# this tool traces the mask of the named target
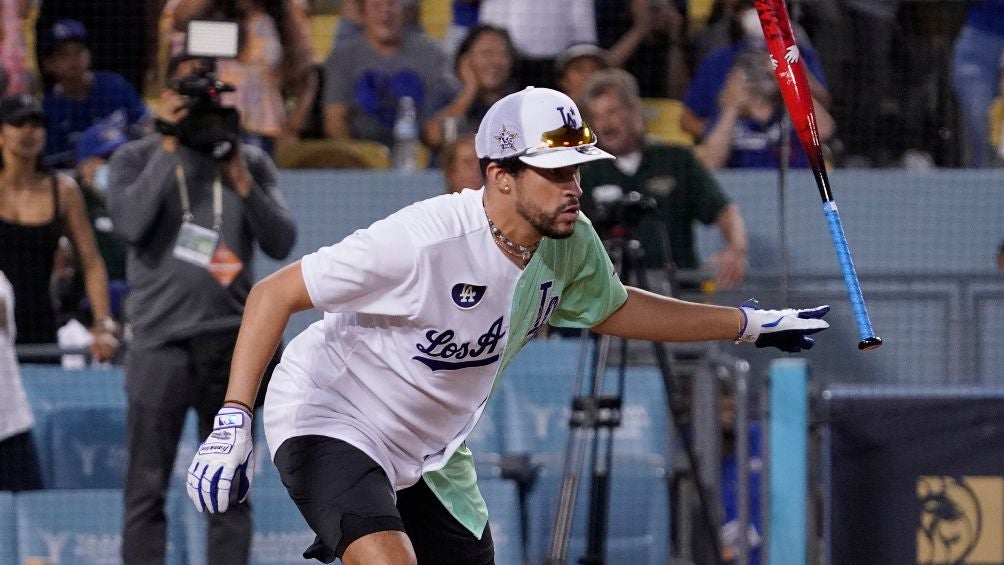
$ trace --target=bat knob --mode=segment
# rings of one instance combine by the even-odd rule
[[[875,336],[871,336],[860,341],[858,345],[859,350],[864,351],[868,351],[873,350],[878,348],[883,345],[883,340],[879,337]]]

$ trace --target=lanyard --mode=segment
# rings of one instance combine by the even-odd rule
[[[182,165],[180,163],[176,165],[175,172],[177,180],[183,213],[183,221],[189,223],[193,222],[194,217],[191,211],[189,194],[187,182]],[[212,187],[213,193],[213,230],[220,233],[222,225],[222,213],[223,209],[222,198],[222,186],[219,173],[215,173],[214,179]]]

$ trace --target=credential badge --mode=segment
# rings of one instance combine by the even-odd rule
[[[478,305],[484,296],[487,287],[483,285],[476,285],[469,283],[457,283],[452,288],[451,294],[454,304],[458,307],[465,310],[470,309]]]

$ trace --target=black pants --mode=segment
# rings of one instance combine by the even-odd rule
[[[237,333],[236,329],[202,335],[152,348],[133,348],[129,352],[125,367],[127,399],[128,403],[126,441],[129,458],[125,483],[125,508],[122,553],[124,565],[159,565],[164,562],[166,547],[166,524],[165,503],[179,440],[189,408],[194,408],[198,414],[200,442],[212,431],[213,418],[225,399],[231,359]],[[208,563],[215,565],[244,564],[248,563],[252,533],[251,509],[247,503],[232,506],[226,513],[208,515]]]
[[[0,491],[14,491],[37,490],[43,488],[36,447],[31,432],[28,431],[0,440]]]
[[[413,545],[419,565],[494,565],[494,549],[490,529],[487,525],[479,540],[451,515],[423,480],[395,494],[389,480],[380,466],[362,451],[343,441],[323,436],[299,436],[285,441],[276,452],[275,463],[284,484],[309,525],[317,535],[315,542],[304,554],[306,559],[315,558],[328,564],[341,555],[352,542],[368,534],[384,531],[405,531]]]

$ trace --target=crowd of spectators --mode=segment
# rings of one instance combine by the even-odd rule
[[[423,155],[419,165],[442,169],[446,193],[483,185],[473,136],[488,109],[500,99],[531,85],[557,88],[576,101],[603,148],[618,158],[581,167],[582,208],[600,230],[623,228],[604,206],[630,197],[653,212],[633,225],[646,267],[666,270],[711,267],[717,287],[736,287],[746,276],[748,242],[742,214],[721,190],[711,171],[728,168],[808,167],[808,159],[789,127],[753,0],[451,0],[446,29],[430,29],[420,0],[149,0],[0,0],[0,391],[15,402],[0,418],[0,461],[27,461],[14,471],[0,464],[0,490],[38,489],[41,482],[13,345],[56,343],[58,326],[74,318],[89,328],[92,359],[124,362],[129,414],[124,553],[127,563],[163,560],[165,492],[187,409],[197,408],[201,437],[207,436],[223,394],[236,332],[250,288],[255,248],[281,260],[293,247],[297,228],[282,199],[274,163],[310,143],[324,143],[315,163],[359,162],[330,156],[356,142],[390,150],[401,141],[402,108],[408,108]],[[829,164],[838,167],[1002,166],[1004,160],[1004,0],[981,0],[952,6],[897,0],[820,0],[795,6],[795,27]],[[187,54],[187,24],[196,19],[234,20],[240,29],[237,57],[213,62],[215,77],[234,87],[219,98],[238,115],[240,134],[219,160],[189,149],[178,129],[190,107],[177,88],[188,69],[205,65]],[[245,563],[251,532],[248,507],[211,520],[209,561]],[[649,102],[671,102],[668,125],[690,143],[670,142],[653,134]],[[695,249],[694,224],[715,225],[723,246],[703,264]],[[322,21],[323,10],[336,11],[338,18]],[[133,354],[121,359],[120,340]],[[996,261],[1004,271],[1004,244]]]
[[[574,97],[590,73],[609,67],[625,69],[636,78],[642,98],[682,100],[677,126],[699,144],[719,126],[746,137],[750,126],[741,119],[722,123],[723,103],[736,107],[767,81],[736,79],[733,69],[744,53],[764,50],[751,0],[566,0],[549,2],[500,0],[447,0],[451,22],[442,29],[429,29],[417,0],[344,0],[337,2],[298,0],[159,0],[115,12],[114,1],[81,3],[27,0],[4,0],[0,88],[5,96],[29,91],[42,99],[46,113],[46,165],[72,170],[76,140],[86,127],[111,121],[135,139],[152,114],[142,100],[153,101],[166,56],[183,50],[187,22],[195,18],[226,18],[240,21],[242,40],[238,58],[219,62],[218,77],[239,87],[229,97],[240,111],[246,142],[259,145],[272,155],[302,138],[361,139],[392,145],[400,97],[411,97],[416,106],[423,143],[433,156],[425,162],[438,167],[442,148],[458,136],[470,134],[484,108],[502,96],[528,85],[557,87]],[[1000,120],[990,109],[998,90],[1004,1],[967,2],[969,10],[919,6],[903,1],[826,0],[793,6],[801,52],[809,68],[817,107],[834,117],[829,157],[834,166],[900,166],[905,148],[927,153],[932,166],[986,166],[1000,163],[995,144]],[[934,76],[912,86],[911,47],[927,45],[939,59],[926,62]],[[909,126],[935,117],[904,114],[943,111],[946,98],[954,117],[920,130]],[[912,106],[900,86],[913,87],[915,96],[935,96],[934,109]],[[330,30],[317,30],[312,17],[334,12]],[[710,168],[747,166],[745,159],[715,159]],[[123,36],[102,33],[113,26],[131,30]],[[955,140],[955,154],[942,149],[947,137]],[[890,139],[896,132],[919,139]],[[930,94],[931,81],[936,81],[941,91]],[[761,118],[758,129],[770,129]]]
[[[168,58],[184,55],[188,21],[207,18],[235,20],[241,29],[238,56],[216,62],[217,77],[237,88],[222,98],[239,111],[243,143],[257,146],[281,164],[283,155],[319,155],[320,159],[286,159],[300,167],[382,162],[332,157],[349,143],[394,149],[402,107],[413,108],[422,166],[443,168],[448,191],[481,184],[468,142],[488,106],[529,85],[555,87],[579,102],[603,144],[615,144],[622,129],[630,142],[622,161],[583,172],[584,180],[617,174],[629,180],[647,169],[648,157],[630,167],[635,156],[658,150],[679,153],[676,181],[722,168],[776,168],[785,154],[788,167],[807,167],[806,155],[789,129],[752,0],[564,0],[558,1],[440,0],[450,20],[438,27],[418,0],[157,0],[137,3],[4,0],[0,3],[0,93],[9,98],[31,93],[40,102],[44,145],[31,182],[38,184],[39,218],[70,214],[77,199],[92,228],[86,239],[78,229],[56,245],[54,263],[56,324],[75,316],[88,324],[108,316],[119,319],[125,286],[124,248],[113,233],[105,200],[108,161],[119,145],[153,132]],[[828,163],[837,167],[999,166],[1003,163],[1004,0],[983,0],[950,7],[904,1],[823,0],[792,4],[796,37],[806,66]],[[623,123],[612,123],[601,84],[587,88],[597,73],[618,84],[632,81]],[[111,298],[107,304],[90,296],[98,286],[88,240],[96,241]],[[720,222],[721,204],[681,219],[676,229],[689,229],[690,221]],[[669,123],[652,127],[650,102],[670,103]],[[738,259],[726,257],[723,283],[741,279]],[[649,261],[667,254],[690,266],[692,251],[651,251]],[[6,120],[11,139],[31,138],[13,124],[34,119]],[[672,143],[655,137],[667,127],[680,135]],[[15,189],[0,187],[5,199]],[[18,288],[16,271],[7,275]],[[26,324],[23,339],[34,335]]]

